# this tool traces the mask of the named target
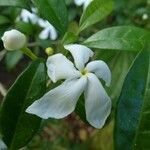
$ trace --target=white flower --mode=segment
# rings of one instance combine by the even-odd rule
[[[29,10],[24,9],[23,8],[19,17],[20,19],[21,17],[22,21],[27,23],[30,22],[33,24],[36,24],[38,22],[39,18],[36,14],[36,12],[35,8],[32,8],[32,12],[27,11]]]
[[[75,4],[78,6],[84,5],[83,6],[83,8],[86,9],[88,5],[93,1],[91,0],[74,0]]]
[[[106,83],[107,86],[109,86],[111,81],[111,73],[106,63],[100,60],[88,62],[89,58],[93,56],[93,52],[88,48],[82,45],[75,44],[71,44],[64,47],[73,55],[75,65],[63,55],[59,53],[49,57],[47,61],[47,73],[50,78],[54,83],[62,79],[66,79],[66,81],[59,86],[53,89],[46,93],[43,97],[36,101],[30,106],[27,108],[26,112],[33,114],[45,119],[50,118],[58,118],[56,119],[62,118],[68,115],[74,111],[77,102],[82,93],[84,92],[85,100],[85,104],[86,116],[87,120],[90,124],[96,128],[102,128],[111,110],[111,101],[98,78],[103,79]]]
[[[18,50],[24,47],[26,43],[27,40],[25,35],[17,30],[13,29],[14,30],[7,31],[5,32],[2,38],[1,38],[4,44],[5,49],[10,50]]]
[[[51,38],[49,39],[53,40],[56,40],[57,38],[57,32],[55,28],[47,21],[42,19],[39,19],[38,23],[40,27],[44,28],[43,29],[39,35],[39,38],[44,40],[45,39]]]
[[[37,24],[41,27],[43,28],[43,29],[39,35],[39,38],[43,40],[51,38],[49,39],[54,40],[56,40],[58,34],[57,33],[56,29],[47,21],[40,18],[37,14],[37,10],[34,8],[32,8],[32,12],[27,11],[29,10],[23,9],[22,9],[21,13],[18,19],[21,19],[22,21],[27,23],[30,22],[33,24]]]

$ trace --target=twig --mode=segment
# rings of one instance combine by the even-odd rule
[[[28,47],[32,47],[39,46],[39,43],[37,42],[31,42],[33,43],[28,43]]]
[[[7,91],[4,87],[2,83],[0,83],[0,92],[2,96],[5,96],[7,92]]]
[[[2,60],[6,53],[6,50],[5,49],[1,51],[0,54],[0,62]]]

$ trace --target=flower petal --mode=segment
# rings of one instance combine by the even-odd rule
[[[39,37],[40,39],[44,40],[48,39],[49,35],[49,30],[48,29],[44,29],[40,32]]]
[[[78,6],[80,6],[85,3],[86,0],[74,0],[74,3]]]
[[[72,62],[65,57],[64,55],[60,54],[56,54],[52,56],[51,56],[47,59],[47,63],[46,64],[48,69],[47,70],[48,75],[53,82],[57,82],[57,80],[64,79],[69,79],[73,78],[81,76],[80,75],[79,71],[77,71]]]
[[[40,39],[48,39],[50,37],[51,40],[56,40],[57,36],[57,32],[55,28],[47,21],[42,19],[39,19],[38,22],[39,26],[43,28],[43,32],[42,30],[39,36]]]
[[[90,60],[88,59],[94,55],[93,51],[92,51],[88,48],[85,46],[77,44],[68,44],[70,45],[66,45],[64,46],[66,50],[67,49],[71,53],[74,59],[76,67],[80,70],[84,69],[84,67],[85,63],[86,63]]]
[[[33,24],[36,24],[38,21],[38,17],[34,12],[32,13],[26,10],[27,9],[22,9],[20,16],[20,17],[23,21],[27,23],[30,22]]]
[[[57,36],[57,32],[55,28],[50,24],[49,25],[48,30],[49,28],[50,36],[51,40],[56,40],[58,35]]]
[[[74,111],[77,101],[85,88],[87,82],[87,78],[85,77],[83,77],[79,79],[68,80],[66,81],[61,85],[45,94],[42,98],[36,101],[30,106],[27,108],[26,112],[37,115],[38,116],[44,119],[51,118],[58,118],[56,119],[62,118],[68,115],[72,112]]]
[[[102,128],[106,120],[110,113],[111,109],[111,101],[109,97],[104,89],[102,85],[96,76],[95,74],[89,73],[88,76],[88,85],[85,92],[85,105],[87,121],[93,126],[96,128]]]
[[[86,0],[84,3],[84,8],[85,10],[88,6],[93,0]]]
[[[100,60],[98,61],[93,61],[87,64],[86,69],[90,72],[92,72],[96,74],[98,78],[102,78],[106,83],[106,86],[110,86],[111,80],[111,72],[109,68],[105,62]]]

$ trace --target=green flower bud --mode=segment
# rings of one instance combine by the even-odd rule
[[[54,54],[54,50],[50,47],[49,47],[45,49],[45,53],[49,56]]]

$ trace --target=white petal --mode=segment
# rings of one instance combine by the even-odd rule
[[[66,50],[67,49],[71,53],[74,59],[76,67],[80,70],[84,69],[85,63],[86,63],[90,60],[88,59],[94,55],[93,51],[92,51],[87,47],[83,45],[75,44],[68,44],[70,45],[66,45],[64,46]]]
[[[32,24],[36,24],[38,21],[38,16],[35,14],[30,12],[25,9],[22,9],[20,16],[23,21],[28,23],[29,22],[34,23]]]
[[[85,77],[83,77],[79,79],[75,79],[66,81],[61,85],[45,94],[42,98],[36,101],[30,106],[27,108],[26,112],[37,115],[38,116],[44,119],[51,118],[58,118],[56,119],[62,118],[68,115],[72,112],[74,111],[77,101],[85,88],[87,82],[87,78]]]
[[[5,32],[2,38],[2,40],[4,44],[5,49],[10,50],[18,50],[24,47],[26,44],[27,39],[25,35],[19,31],[14,29],[13,29],[9,31],[7,31]]]
[[[104,89],[102,85],[98,79],[94,74],[90,73],[88,75],[88,85],[85,92],[85,105],[87,121],[93,126],[96,128],[102,128],[106,120],[110,113],[111,109],[111,101],[109,97]]]
[[[84,9],[88,8],[86,7],[94,0],[86,0],[84,3]]]
[[[85,4],[83,3],[87,0],[74,0],[74,2],[77,6],[81,6],[83,4]]]
[[[57,36],[57,32],[55,28],[47,21],[42,19],[39,19],[38,23],[40,27],[41,25],[41,27],[45,29],[40,33],[39,37],[41,38],[39,39],[45,39],[49,38],[49,35],[51,40],[56,40]]]
[[[50,36],[51,40],[56,40],[57,38],[57,32],[55,28],[50,24],[48,28],[50,33]]]
[[[48,21],[41,19],[39,19],[38,22],[39,26],[45,28],[48,26]]]
[[[64,55],[60,54],[56,54],[52,56],[50,56],[47,60],[47,64],[46,62],[47,67],[47,71],[48,75],[53,82],[56,82],[61,79],[69,79],[79,77],[80,75],[79,71],[77,71],[72,62],[65,57]]]
[[[45,29],[44,29],[40,32],[39,37],[39,38],[43,40],[48,39],[49,35],[49,30]]]
[[[98,78],[102,78],[106,83],[106,86],[110,86],[111,80],[111,72],[109,68],[105,62],[100,60],[98,61],[93,61],[87,64],[86,69],[90,72],[92,72],[96,74]]]

